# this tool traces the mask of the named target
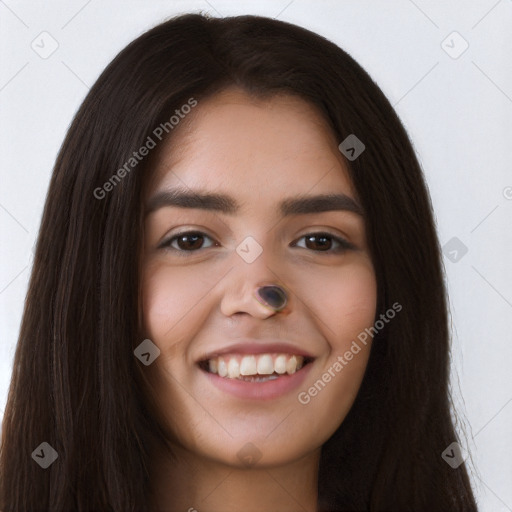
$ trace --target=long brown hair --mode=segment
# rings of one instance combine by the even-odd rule
[[[148,505],[150,446],[164,438],[150,412],[140,385],[140,365],[132,351],[140,343],[139,302],[139,270],[142,239],[142,190],[150,170],[149,158],[141,161],[110,186],[104,186],[163,121],[193,97],[198,102],[233,84],[253,95],[267,98],[280,91],[296,95],[319,107],[340,142],[353,133],[367,146],[360,157],[347,163],[352,181],[366,213],[367,236],[378,282],[378,315],[398,301],[404,310],[375,337],[362,387],[348,416],[322,450],[319,480],[319,507],[326,510],[356,510],[473,511],[477,509],[464,463],[453,470],[440,455],[457,437],[452,421],[449,388],[449,337],[446,294],[440,252],[428,190],[409,138],[388,100],[366,72],[345,52],[324,38],[292,24],[253,15],[217,19],[190,13],[166,21],[131,42],[105,69],[78,110],[57,157],[46,200],[16,352],[4,420],[0,460],[0,509],[4,511],[147,511]],[[55,448],[59,458],[44,470],[30,456],[43,441]]]

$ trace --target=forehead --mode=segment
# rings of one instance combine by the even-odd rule
[[[314,106],[298,97],[281,93],[266,99],[254,98],[238,88],[231,88],[200,102],[169,137],[161,142],[154,160],[154,173],[150,190],[180,185],[236,192],[240,195],[264,194],[270,198],[274,195],[313,192],[323,193],[342,192],[356,197],[343,158],[338,150],[335,135],[322,115]]]

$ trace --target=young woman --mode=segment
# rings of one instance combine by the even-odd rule
[[[342,510],[473,511],[477,509],[464,463],[448,464],[442,453],[458,440],[451,417],[447,308],[440,253],[428,190],[407,134],[383,93],[353,58],[324,38],[291,24],[254,16],[214,19],[191,13],[160,24],[127,46],[104,71],[79,109],[59,153],[46,201],[3,423],[0,468],[0,510],[105,511],[335,511]]]

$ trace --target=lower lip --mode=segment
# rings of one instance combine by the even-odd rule
[[[275,379],[262,382],[249,382],[241,380],[221,377],[217,374],[207,372],[200,370],[209,380],[215,386],[222,391],[243,399],[270,400],[280,397],[299,387],[309,372],[313,362],[311,362],[291,375],[285,374]]]

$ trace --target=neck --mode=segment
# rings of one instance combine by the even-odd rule
[[[320,449],[298,460],[285,465],[262,468],[256,467],[242,468],[230,466],[198,456],[181,448],[174,448],[174,461],[161,450],[153,460],[151,479],[152,503],[152,510],[156,512],[239,512],[243,510],[249,512],[267,512],[272,509],[282,512],[317,512],[317,502],[318,468],[320,456]]]

